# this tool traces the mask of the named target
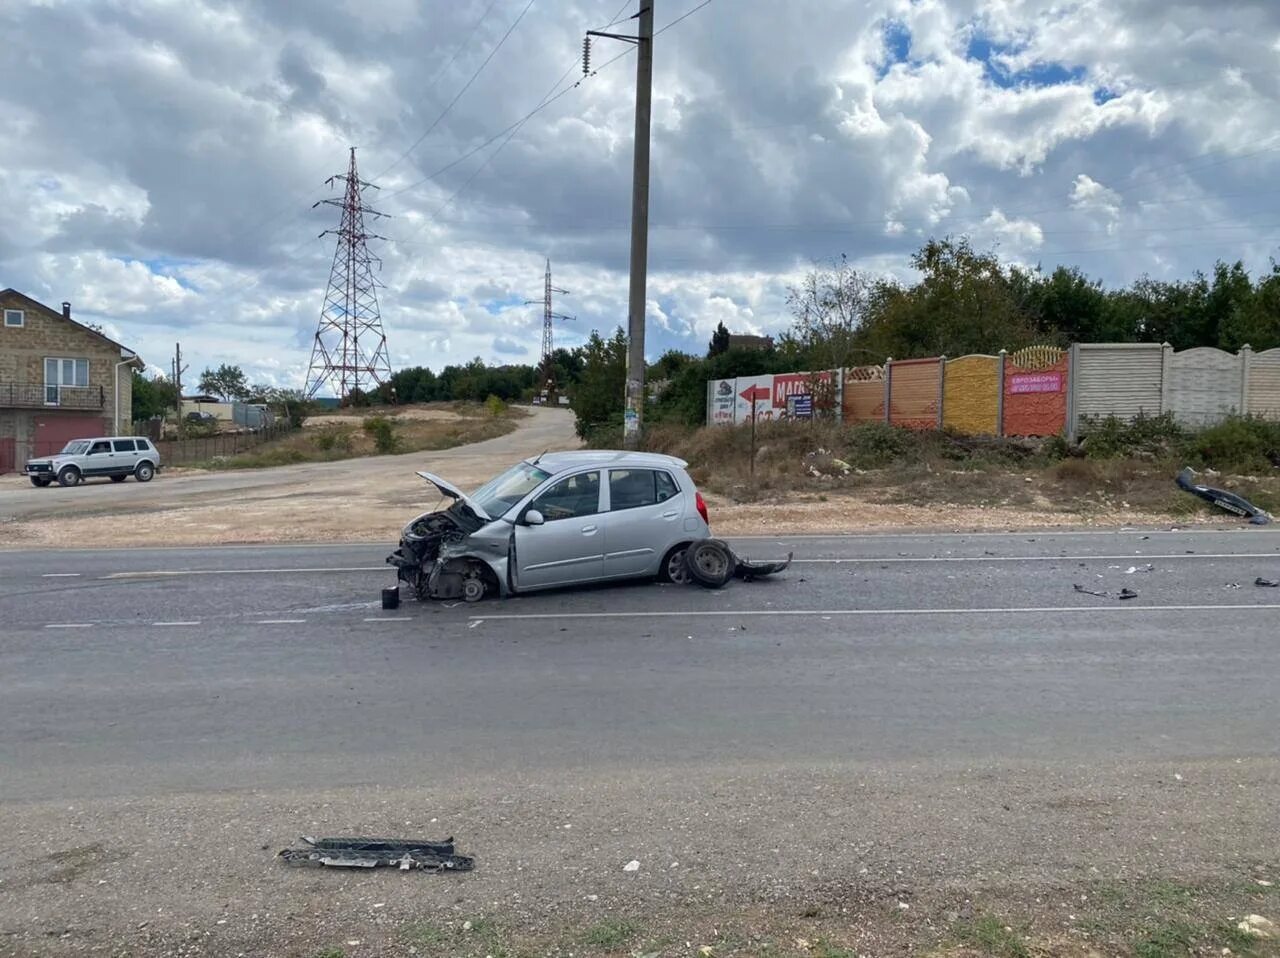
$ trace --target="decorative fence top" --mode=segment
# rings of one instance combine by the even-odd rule
[[[1040,345],[1026,347],[1009,355],[1008,360],[1011,364],[1024,369],[1043,369],[1057,365],[1066,356],[1066,351],[1057,347]]]
[[[845,382],[868,382],[884,380],[884,366],[864,366],[845,368]]]

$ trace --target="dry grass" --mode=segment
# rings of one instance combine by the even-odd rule
[[[1182,464],[1173,459],[1127,458],[1104,459],[1064,458],[1060,443],[958,436],[935,432],[913,433],[876,423],[853,426],[818,422],[806,424],[760,423],[753,443],[749,428],[692,429],[663,425],[652,428],[647,437],[648,448],[677,455],[689,461],[694,480],[728,506],[846,500],[879,506],[948,507],[997,512],[1024,512],[1042,522],[1117,518],[1126,522],[1222,518],[1204,503],[1178,490],[1172,480]],[[1239,493],[1270,512],[1280,510],[1280,472],[1264,476],[1208,475],[1205,481]]]
[[[365,427],[375,416],[340,416],[324,417],[324,421],[280,440],[262,445],[249,452],[197,464],[197,468],[216,469],[254,469],[308,462],[326,462],[380,455],[388,452],[403,453],[442,450],[495,438],[510,433],[516,426],[516,417],[508,411],[494,417],[481,409],[478,414],[464,416],[455,412],[434,410],[435,415],[425,416],[422,410],[409,410],[403,415],[384,417],[390,424],[392,447],[379,449],[375,435]]]

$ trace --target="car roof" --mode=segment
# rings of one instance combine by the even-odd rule
[[[136,441],[141,440],[150,441],[148,437],[134,436],[95,436],[93,437],[83,437],[67,440],[64,445],[74,442],[93,442],[108,441],[129,440]]]
[[[553,474],[573,469],[600,466],[623,468],[628,466],[641,467],[651,467],[684,468],[688,463],[680,458],[662,454],[617,450],[578,450],[576,451],[549,452],[528,461]]]

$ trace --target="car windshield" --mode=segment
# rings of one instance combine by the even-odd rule
[[[501,516],[544,481],[550,477],[551,474],[528,463],[522,462],[485,483],[469,497],[490,516],[495,518]]]
[[[70,441],[61,451],[61,454],[82,454],[86,452],[89,447],[89,442],[85,440]]]

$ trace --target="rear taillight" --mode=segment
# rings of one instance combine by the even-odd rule
[[[707,507],[704,499],[701,493],[697,491],[695,500],[697,511],[709,528],[709,519]]]

